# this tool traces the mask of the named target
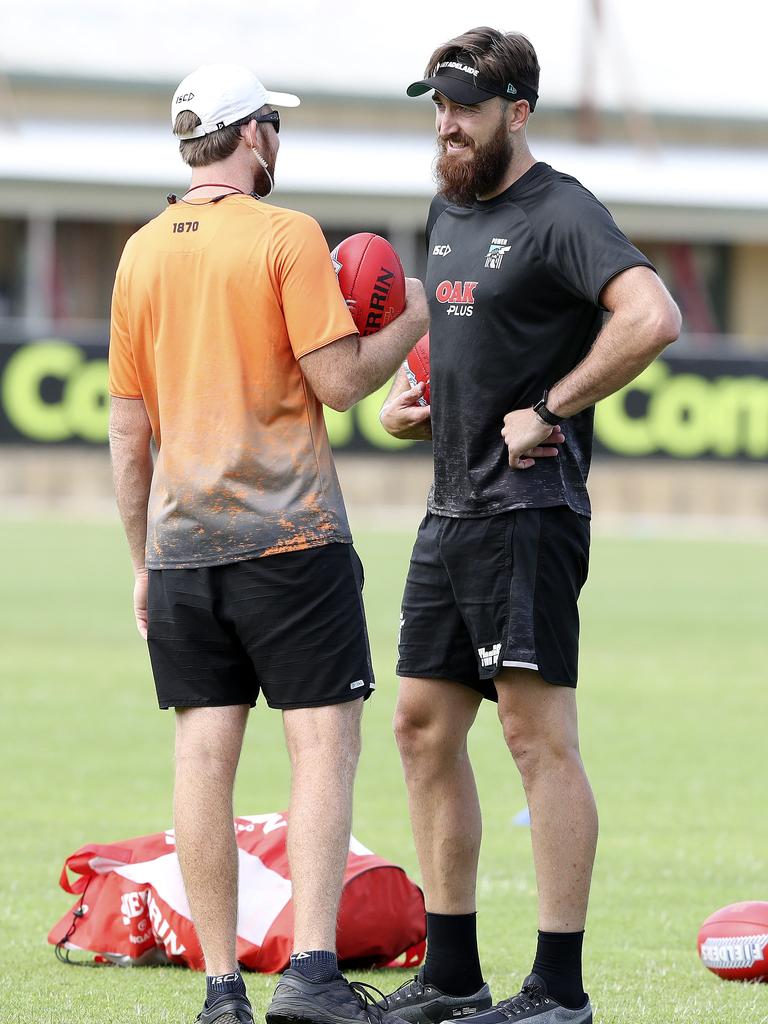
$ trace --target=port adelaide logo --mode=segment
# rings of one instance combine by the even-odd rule
[[[483,668],[497,667],[501,650],[501,643],[496,643],[491,645],[486,645],[478,648],[478,654]]]
[[[485,268],[499,270],[501,266],[504,256],[511,248],[506,238],[492,238],[485,261]]]

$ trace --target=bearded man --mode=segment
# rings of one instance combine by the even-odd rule
[[[415,1024],[474,1014],[485,1024],[534,1020],[539,1024],[592,1024],[592,1008],[582,983],[581,954],[597,831],[597,811],[579,751],[576,704],[579,622],[577,602],[588,568],[590,506],[586,485],[591,453],[594,404],[631,381],[680,333],[680,313],[649,261],[625,238],[604,206],[580,182],[533,158],[525,134],[538,97],[539,64],[533,46],[524,36],[483,27],[471,30],[435,50],[424,77],[406,90],[411,97],[433,91],[438,139],[437,194],[429,209],[426,293],[430,305],[431,407],[422,405],[423,385],[411,386],[401,370],[380,415],[385,428],[397,438],[434,438],[434,483],[413,552],[402,607],[398,671],[401,683],[395,722],[427,904],[428,946],[424,968],[381,1007]],[[502,731],[527,793],[539,902],[539,933],[533,968],[517,993],[494,1006],[479,963],[475,914],[481,815],[466,739],[483,699],[496,701]]]

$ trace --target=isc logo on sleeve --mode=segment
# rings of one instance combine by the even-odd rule
[[[478,284],[478,281],[452,281],[445,280],[438,284],[435,294],[438,301],[446,306],[446,315],[468,316],[472,315],[475,301],[474,292]]]

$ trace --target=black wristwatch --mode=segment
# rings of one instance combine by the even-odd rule
[[[561,423],[564,417],[556,415],[549,410],[546,404],[547,402],[549,391],[545,389],[541,398],[533,407],[533,411],[547,424],[554,427]]]

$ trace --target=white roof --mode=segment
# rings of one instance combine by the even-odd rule
[[[768,210],[768,151],[742,151],[678,147],[647,151],[625,145],[586,145],[537,139],[530,139],[534,156],[574,176],[606,203],[751,210]],[[117,128],[90,123],[24,122],[14,130],[0,128],[0,180],[52,181],[62,183],[88,183],[180,189],[184,187],[191,174],[178,155],[177,144],[169,132],[157,126]],[[434,192],[431,170],[435,141],[427,134],[293,132],[286,126],[277,162],[278,191],[292,192],[386,196],[428,196]]]
[[[329,4],[311,0],[228,0],[225,5],[203,0],[133,0],[129,3],[109,3],[104,0],[10,0],[0,5],[0,70],[159,81],[175,84],[198,64],[224,60],[250,64],[269,88],[402,96],[407,83],[419,77],[434,47],[478,22],[528,34],[536,47],[542,68],[541,104],[574,106],[580,99],[585,77],[593,78],[595,98],[602,106],[707,115],[766,117],[765,40],[768,33],[768,7],[750,0],[730,0],[726,5],[709,0],[601,0],[605,18],[599,31],[591,29],[592,0],[541,0],[518,6],[506,0],[485,0],[473,7],[460,0],[443,0],[438,5],[390,0],[385,5],[344,0]]]

